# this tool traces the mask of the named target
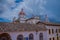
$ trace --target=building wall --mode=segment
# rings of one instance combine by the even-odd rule
[[[39,40],[39,34],[42,33],[43,33],[43,40],[47,40],[47,32],[45,31],[40,31],[38,32],[33,31],[29,32],[7,32],[11,37],[12,40],[17,40],[17,36],[19,35],[23,35],[24,38],[27,37],[29,38],[29,34],[31,34],[32,33],[34,37],[34,40]],[[2,34],[1,32],[0,34]]]
[[[48,39],[49,40],[50,37],[51,39],[52,40],[53,40],[53,36],[55,40],[57,40],[57,35],[58,33],[58,37],[60,37],[60,32],[59,31],[60,27],[58,26],[46,26],[47,30],[48,29],[47,33],[48,33],[47,35],[49,36],[47,37]],[[49,28],[50,29],[50,33],[49,35]],[[52,28],[53,30],[54,33],[52,33]],[[58,32],[56,33],[56,28]],[[59,39],[59,40],[60,40],[60,39]]]

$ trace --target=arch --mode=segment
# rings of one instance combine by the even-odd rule
[[[39,40],[43,40],[43,33],[40,33],[39,36]]]
[[[18,35],[17,38],[17,40],[23,40],[23,35]]]
[[[0,40],[11,40],[11,38],[9,34],[7,33],[3,33],[1,34],[0,35]]]
[[[29,35],[29,40],[34,40],[34,37],[32,33],[30,34]]]

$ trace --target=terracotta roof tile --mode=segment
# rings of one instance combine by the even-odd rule
[[[16,31],[14,32],[25,31],[36,31],[36,29],[39,31],[45,31],[46,29],[45,25],[44,27],[43,25],[43,29],[42,26],[39,26],[35,24],[31,24],[23,23],[0,23],[0,32],[12,32]]]
[[[56,23],[46,22],[40,22],[40,21],[37,23],[35,24],[43,24],[49,26],[59,26],[60,28],[60,24]]]

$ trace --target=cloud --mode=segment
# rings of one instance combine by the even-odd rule
[[[0,18],[0,22],[10,22],[10,20],[4,18]]]
[[[7,0],[7,3],[5,5],[6,10],[5,11],[0,17],[8,19],[12,21],[13,17],[14,17],[18,18],[18,14],[21,10],[21,8],[24,8],[24,12],[25,12],[27,16],[31,16],[32,14],[37,15],[46,15],[47,14],[49,18],[56,18],[53,20],[55,20],[59,19],[58,22],[60,20],[57,13],[57,17],[55,13],[54,15],[53,9],[51,12],[51,8],[49,6],[51,5],[52,7],[51,1],[45,0],[23,0],[23,2],[19,2],[18,5],[15,1],[17,0]],[[21,0],[19,0],[19,1],[20,1]],[[53,2],[52,1],[52,3],[53,3]],[[56,5],[55,4],[55,6],[56,6]],[[12,8],[12,9],[11,10],[11,8]]]
[[[12,19],[15,15],[17,18],[18,13],[20,12],[21,8],[24,8],[26,14],[28,15],[32,14],[37,15],[43,15],[48,14],[48,12],[44,7],[45,3],[46,5],[46,0],[35,0],[37,1],[33,0],[23,0],[23,2],[19,3],[19,4],[15,9],[11,11],[9,7],[12,7],[16,5],[15,1],[14,3],[15,0],[8,0],[8,4],[9,4],[11,5],[7,5],[5,4],[7,9],[6,12],[1,16],[8,19],[9,19],[13,20]],[[8,11],[7,12],[7,10],[8,10]],[[8,16],[7,17],[7,15],[8,15]]]

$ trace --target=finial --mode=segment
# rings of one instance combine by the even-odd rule
[[[48,17],[46,13],[45,18],[45,22],[48,22]]]
[[[21,11],[25,10],[23,9],[22,7]]]
[[[22,8],[20,13],[18,14],[21,15],[25,15],[24,10],[23,12],[23,8]]]

